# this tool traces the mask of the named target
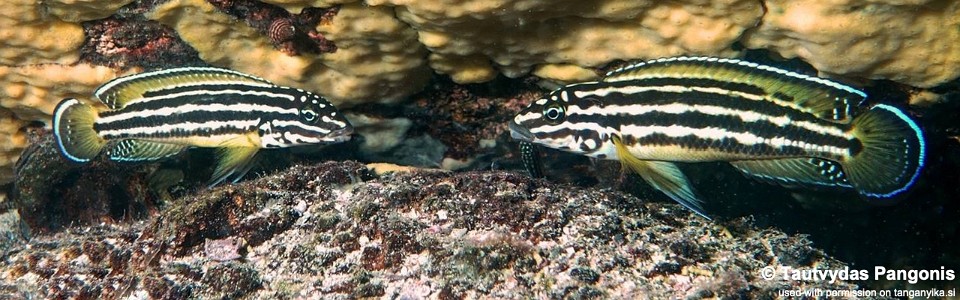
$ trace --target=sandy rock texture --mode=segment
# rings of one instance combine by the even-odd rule
[[[780,272],[813,268],[842,269],[844,265],[812,247],[806,238],[751,227],[747,220],[711,224],[674,204],[650,203],[619,192],[559,185],[509,172],[463,172],[419,170],[375,176],[362,164],[348,161],[296,166],[287,171],[238,184],[202,191],[178,200],[145,221],[74,227],[52,234],[36,236],[29,244],[8,248],[0,266],[0,292],[17,297],[56,298],[118,298],[122,297],[183,298],[307,298],[344,299],[360,297],[421,298],[429,297],[596,298],[772,297],[781,288],[812,288],[851,289],[857,286],[847,282],[762,280],[758,269],[769,266]]]
[[[399,101],[422,88],[430,77],[424,59],[427,50],[416,43],[414,31],[407,25],[394,18],[390,9],[382,7],[368,7],[358,3],[341,6],[334,12],[335,16],[317,23],[313,32],[332,42],[336,48],[317,50],[322,53],[300,53],[293,55],[275,48],[272,33],[283,28],[270,28],[267,36],[249,25],[219,10],[214,5],[202,0],[174,0],[159,5],[145,16],[175,29],[181,38],[197,50],[201,59],[210,64],[258,75],[281,85],[292,86],[316,91],[342,107],[365,102],[377,102],[386,103]],[[279,13],[263,9],[258,11],[265,16],[254,18],[269,18]],[[296,36],[297,30],[295,25],[292,34]]]
[[[116,72],[107,68],[83,64],[77,64],[85,37],[81,22],[109,16],[118,8],[132,1],[45,1],[13,0],[0,3],[0,125],[0,138],[4,143],[0,150],[0,184],[12,181],[12,166],[25,146],[22,128],[32,122],[47,122],[56,103],[63,98],[78,95],[84,95],[104,81],[114,77]]]
[[[369,4],[395,6],[398,18],[416,27],[421,42],[431,50],[430,65],[437,72],[448,74],[458,83],[490,81],[499,72],[511,77],[523,76],[536,66],[562,64],[588,68],[598,67],[616,60],[649,58],[689,54],[732,56],[737,53],[730,47],[744,31],[757,24],[764,12],[758,1],[727,0],[721,1],[686,1],[672,2],[607,0],[603,1],[548,1],[526,0],[475,1],[471,0],[446,2],[398,0],[375,0]],[[555,72],[541,72],[542,77],[563,78],[569,72],[576,72],[577,68],[556,68]]]
[[[886,79],[918,87],[934,87],[960,76],[960,1],[918,0],[886,1],[837,0],[823,1],[792,1],[768,0],[763,2],[767,10],[759,26],[748,31],[742,41],[747,48],[770,49],[787,58],[800,57],[818,70],[829,75],[875,79]]]

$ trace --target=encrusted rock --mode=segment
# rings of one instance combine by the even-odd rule
[[[205,191],[176,201],[145,224],[82,226],[51,235],[36,236],[28,246],[15,247],[0,265],[0,290],[25,297],[155,297],[178,298],[211,297],[299,298],[418,297],[596,298],[773,297],[779,290],[797,288],[853,289],[857,286],[847,282],[763,280],[758,275],[762,266],[783,270],[810,269],[841,269],[846,265],[828,257],[803,238],[772,230],[757,230],[741,219],[714,226],[674,204],[649,203],[619,192],[559,185],[509,172],[474,172],[458,173],[424,170],[373,176],[362,163],[332,162],[296,167],[275,175]]]

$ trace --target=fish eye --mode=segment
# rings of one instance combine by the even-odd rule
[[[543,114],[547,119],[550,123],[557,124],[563,121],[565,117],[565,109],[560,103],[556,102],[552,102],[545,107],[543,111]]]
[[[316,122],[318,118],[318,114],[312,107],[308,106],[306,106],[300,110],[300,115],[303,120],[308,123],[312,123]]]

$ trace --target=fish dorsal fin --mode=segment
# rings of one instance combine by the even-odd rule
[[[797,187],[819,189],[852,188],[839,163],[832,161],[814,158],[791,158],[789,159],[766,160],[734,161],[730,163],[743,173],[765,182],[777,184],[787,187]]]
[[[188,147],[187,145],[154,142],[129,139],[120,141],[107,152],[108,156],[112,161],[131,162],[150,162],[160,160],[171,157],[178,154]]]
[[[116,78],[102,85],[95,91],[94,96],[109,108],[114,110],[122,108],[131,102],[143,99],[145,94],[152,91],[174,88],[180,86],[212,85],[223,84],[247,84],[261,86],[275,86],[270,82],[261,78],[231,70],[211,67],[185,67],[147,72]]]
[[[618,136],[614,136],[613,141],[617,151],[621,164],[638,174],[647,182],[656,189],[661,191],[672,199],[701,216],[709,220],[710,218],[705,213],[701,205],[701,201],[697,198],[686,177],[674,163],[663,161],[654,161],[642,160],[631,154]]]
[[[783,103],[815,115],[820,118],[839,123],[850,123],[853,107],[866,100],[867,95],[858,89],[833,81],[773,67],[735,59],[708,57],[671,57],[636,63],[608,72],[602,81],[609,82],[631,81],[635,80],[694,86],[702,85],[707,88],[722,88],[730,91],[762,95],[764,99]]]

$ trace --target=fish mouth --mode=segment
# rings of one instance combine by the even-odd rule
[[[335,131],[329,134],[331,141],[336,143],[349,141],[354,133],[354,129],[352,127],[348,126]]]
[[[511,133],[511,138],[518,140],[530,142],[534,141],[534,135],[529,129],[525,128],[518,124],[514,122],[509,122],[509,129]]]

